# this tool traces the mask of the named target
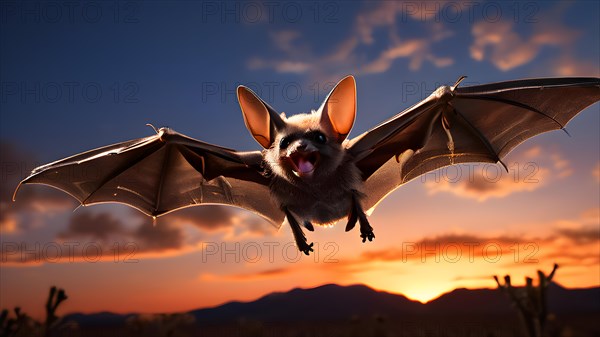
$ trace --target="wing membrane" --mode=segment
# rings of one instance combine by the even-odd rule
[[[239,152],[192,139],[164,127],[153,136],[115,144],[86,152],[36,168],[19,186],[26,184],[45,184],[62,190],[76,198],[83,205],[112,202],[129,205],[150,216],[157,217],[181,208],[207,204],[221,204],[235,206],[247,209],[262,216],[279,228],[285,216],[270,199],[269,180],[260,174],[262,157],[260,152]]]
[[[499,162],[516,146],[535,135],[552,130],[561,129],[578,113],[600,99],[600,78],[546,78],[504,82],[460,88],[442,87],[426,99],[350,142],[348,148],[357,160],[357,164],[363,175],[367,197],[364,208],[372,208],[397,187],[425,173],[448,165],[470,162]]]

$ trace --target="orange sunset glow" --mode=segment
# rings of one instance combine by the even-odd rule
[[[40,18],[30,17],[18,2],[4,6],[0,49],[2,74],[0,214],[0,309],[20,307],[35,319],[45,318],[45,300],[50,286],[64,288],[68,296],[59,313],[179,313],[235,301],[252,301],[272,293],[331,284],[346,285],[360,284],[425,303],[456,289],[497,288],[493,276],[511,275],[514,285],[521,286],[539,270],[549,273],[555,263],[560,266],[553,281],[566,288],[600,287],[600,106],[597,102],[581,112],[562,130],[546,133],[524,142],[502,160],[507,165],[476,163],[451,166],[425,174],[396,189],[368,216],[377,238],[362,244],[358,229],[345,233],[345,220],[331,227],[316,227],[308,236],[316,249],[309,257],[297,251],[290,226],[275,227],[247,210],[218,205],[184,208],[153,220],[132,208],[114,203],[83,207],[65,192],[39,185],[22,186],[13,203],[14,188],[37,166],[101,146],[154,134],[146,123],[168,127],[200,140],[243,151],[261,149],[246,129],[234,92],[239,83],[260,88],[263,99],[288,115],[318,108],[333,83],[350,73],[356,77],[358,109],[353,138],[429,95],[438,86],[451,83],[466,74],[465,86],[522,78],[567,76],[600,77],[599,3],[535,2],[517,12],[505,3],[483,2],[476,8],[463,3],[424,2],[382,1],[333,2],[318,13],[300,1],[303,15],[293,22],[288,15],[267,12],[262,1],[254,4],[266,14],[253,22],[243,11],[238,21],[233,14],[218,14],[229,2],[182,3],[133,1],[136,11],[124,6],[117,18],[107,6],[98,22],[79,14],[71,23],[65,14],[57,23],[44,16],[44,2],[40,2]],[[499,5],[501,15],[491,17],[490,3]]]

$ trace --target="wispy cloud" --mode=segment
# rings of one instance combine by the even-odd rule
[[[474,41],[470,48],[471,57],[478,61],[482,61],[487,58],[493,64],[502,71],[506,71],[524,64],[528,63],[536,57],[541,47],[523,38],[514,30],[514,24],[508,21],[502,22],[493,22],[482,21],[475,24],[472,28],[472,33]],[[489,49],[489,55],[486,55],[486,49]]]
[[[316,53],[302,32],[287,30],[269,33],[272,45],[282,54],[278,57],[268,58],[253,56],[247,63],[248,69],[271,69],[279,73],[311,73],[316,77],[330,79],[349,73],[360,74],[368,74],[379,73],[388,71],[396,59],[409,59],[409,70],[418,71],[426,61],[437,67],[446,67],[454,63],[453,58],[446,56],[439,56],[434,53],[432,45],[453,35],[451,31],[440,23],[432,23],[424,26],[424,36],[417,37],[400,35],[398,27],[399,18],[410,18],[417,17],[422,20],[429,15],[436,15],[435,11],[427,10],[427,15],[418,12],[400,2],[387,1],[368,6],[357,15],[350,34],[339,43],[329,48],[324,52]],[[361,47],[371,47],[375,45],[384,47],[373,55],[367,55],[361,51]],[[388,39],[376,40],[376,33],[384,32]],[[420,5],[415,8],[424,10],[425,6]]]
[[[547,68],[552,70],[556,76],[600,76],[600,65],[596,62],[588,60],[577,59],[572,53],[565,50],[561,56],[550,62]]]
[[[457,177],[457,179],[438,179],[437,181],[427,180],[425,185],[430,195],[443,192],[453,194],[459,197],[474,199],[482,202],[492,198],[503,198],[514,193],[535,191],[556,179],[564,178],[572,174],[573,170],[568,160],[557,152],[548,154],[546,149],[537,146],[521,152],[512,158],[509,164],[509,172],[504,171],[499,165],[465,165],[457,172],[468,173]],[[550,162],[544,157],[550,157]],[[546,152],[542,157],[541,152]]]
[[[539,58],[540,54],[548,47],[552,48],[550,55],[553,55],[543,71],[551,70],[555,75],[566,76],[589,76],[600,73],[597,62],[576,59],[573,53],[575,43],[583,33],[567,26],[564,22],[565,10],[570,6],[566,3],[560,3],[550,10],[544,12],[540,11],[539,15],[529,25],[532,29],[532,33],[527,35],[518,30],[514,20],[504,19],[498,22],[485,20],[478,21],[472,26],[471,31],[473,38],[473,42],[470,47],[470,54],[473,59],[479,61],[488,61],[502,71],[507,71],[530,63]]]
[[[96,214],[89,212],[78,212],[71,217],[69,224],[66,230],[59,233],[57,237],[61,239],[88,238],[94,240],[106,241],[115,236],[125,235],[126,231],[121,221],[114,217],[109,213],[100,213]]]
[[[200,274],[199,279],[203,281],[222,282],[222,281],[235,282],[250,282],[258,280],[269,279],[275,278],[290,274],[296,270],[296,268],[284,267],[278,268],[273,268],[257,271],[246,273],[220,274],[208,273],[204,273]]]
[[[157,225],[136,211],[129,212],[130,216],[125,219],[116,217],[107,212],[78,211],[70,218],[66,229],[58,232],[55,236],[40,237],[33,241],[24,239],[16,240],[9,238],[5,240],[4,255],[1,261],[7,265],[40,265],[46,263],[62,263],[108,261],[136,259],[143,257],[151,257],[170,256],[184,253],[193,249],[193,245],[186,243],[183,230],[178,226],[166,223]]]
[[[526,238],[515,236],[492,236],[486,237],[473,234],[459,234],[449,233],[437,236],[425,238],[412,242],[406,242],[400,247],[382,249],[366,252],[360,255],[359,261],[363,262],[380,261],[384,261],[388,262],[397,261],[406,262],[410,260],[421,260],[428,255],[433,256],[436,260],[443,254],[455,253],[457,246],[461,250],[469,251],[469,258],[479,258],[483,256],[487,256],[488,252],[481,247],[493,246],[494,250],[499,250],[507,251],[516,244],[530,243],[534,242],[538,244],[547,240],[538,238]]]
[[[273,69],[279,73],[303,73],[310,70],[311,64],[305,60],[312,58],[310,48],[302,39],[302,33],[292,30],[282,30],[284,31],[272,32],[268,35],[274,47],[289,57],[282,59],[265,59],[258,57],[251,58],[247,63],[248,68],[252,70],[269,69]]]
[[[136,210],[113,206],[120,211],[113,213],[108,205],[77,209],[78,202],[65,193],[48,187],[28,186],[20,190],[16,202],[12,202],[12,193],[20,180],[26,177],[33,168],[39,165],[34,155],[9,143],[1,142],[2,178],[0,182],[0,231],[10,252],[2,260],[10,265],[39,265],[45,262],[89,262],[89,255],[102,261],[114,259],[115,248],[131,253],[136,257],[158,258],[184,254],[201,249],[200,244],[204,238],[227,241],[236,241],[275,234],[276,230],[263,219],[247,211],[232,207],[213,205],[186,208],[166,215],[154,221]],[[48,249],[54,255],[47,256]],[[27,255],[27,250],[36,253]]]
[[[23,221],[23,213],[35,213],[47,215],[75,209],[78,203],[71,197],[64,193],[57,190],[45,187],[30,187],[21,189],[18,194],[15,202],[12,201],[13,193],[21,180],[28,176],[32,169],[38,166],[40,163],[32,153],[14,144],[3,141],[0,144],[0,161],[1,167],[0,190],[0,232],[5,234],[10,233],[16,233],[36,225],[40,222],[33,219],[28,219],[28,221]]]
[[[362,73],[381,73],[386,71],[391,67],[394,60],[401,58],[410,58],[409,69],[413,71],[419,70],[422,66],[424,61],[429,61],[437,67],[445,67],[453,64],[453,59],[449,57],[438,57],[430,52],[430,42],[426,39],[412,39],[408,40],[395,42],[392,46],[380,53],[379,57],[362,67]]]
[[[540,261],[549,261],[572,265],[584,260],[597,265],[600,261],[596,250],[600,248],[600,225],[599,221],[600,209],[591,209],[581,214],[578,218],[553,222],[546,225],[549,229],[546,234],[540,236],[511,234],[487,235],[456,233],[447,233],[412,241],[405,241],[400,245],[372,250],[362,253],[355,258],[344,260],[341,264],[334,266],[350,272],[355,271],[364,271],[363,267],[377,262],[388,263],[400,262],[405,263],[413,261],[425,263],[427,261],[436,263],[444,260],[450,263],[457,263],[453,259],[474,263],[478,260],[487,261],[494,260],[500,251],[504,258],[508,257],[507,262],[516,257],[514,262],[529,263]],[[522,257],[516,254],[520,249]]]
[[[67,228],[57,231],[27,228],[18,233],[7,226],[17,226],[21,216],[18,212],[13,224],[9,224],[12,218],[5,219],[5,234],[10,235],[4,238],[6,253],[3,257],[4,266],[35,266],[47,263],[62,263],[108,261],[117,259],[166,258],[202,250],[202,243],[207,239],[225,242],[238,242],[271,234],[276,231],[265,221],[245,211],[219,206],[199,206],[172,213],[154,221],[136,210],[126,209],[117,216],[106,210],[109,206],[99,209],[79,209],[76,213],[64,212],[59,216],[68,220]]]
[[[578,244],[584,244],[599,241],[600,243],[600,208],[593,208],[582,212],[579,218],[571,220],[564,220],[558,221],[557,225],[553,226],[555,231],[561,238],[570,240]]]

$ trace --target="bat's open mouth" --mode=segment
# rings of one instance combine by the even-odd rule
[[[296,151],[287,157],[292,166],[292,169],[295,175],[302,177],[311,176],[318,163],[320,155],[317,151],[310,152]]]

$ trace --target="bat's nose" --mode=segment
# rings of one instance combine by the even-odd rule
[[[300,152],[305,153],[317,151],[317,149],[309,142],[305,140],[299,140],[295,142],[288,148],[288,153],[287,151],[288,156],[296,152]]]

